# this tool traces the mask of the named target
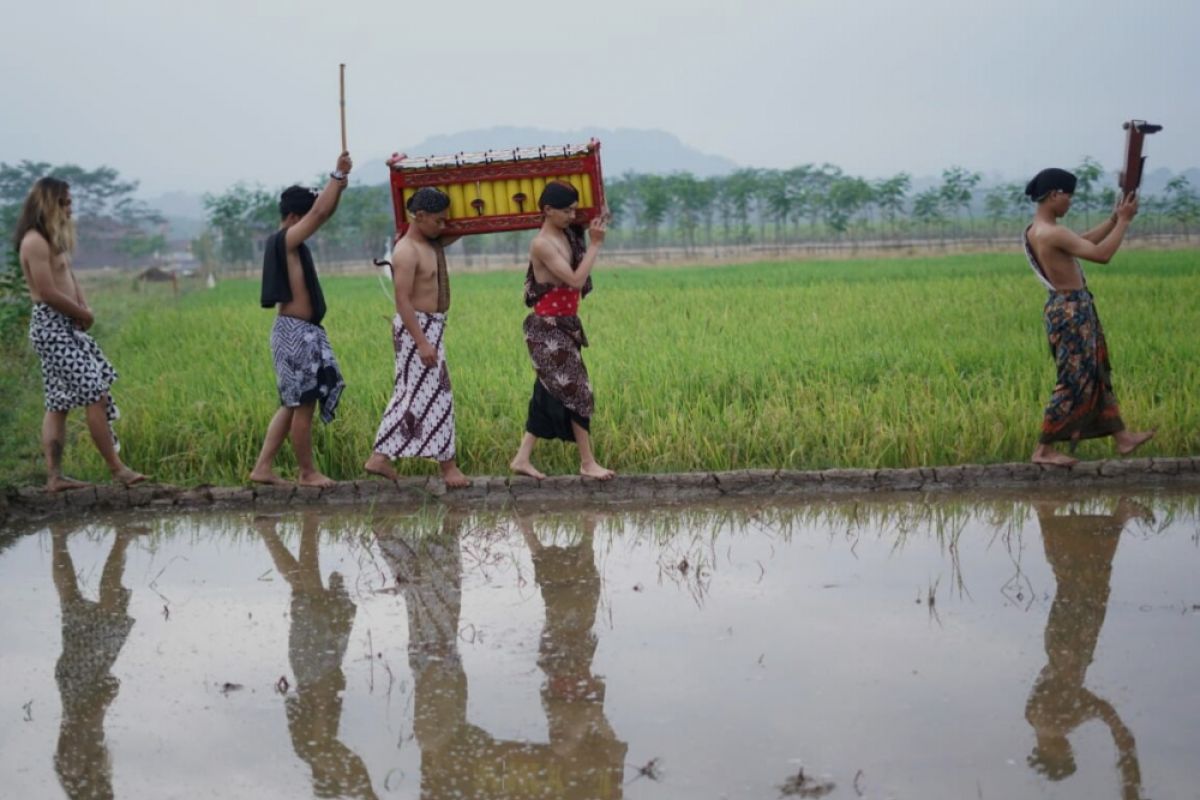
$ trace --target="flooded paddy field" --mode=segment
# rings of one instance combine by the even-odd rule
[[[716,798],[1200,798],[1200,579],[1200,497],[1192,491],[1075,492],[876,497],[819,502],[531,513],[428,511],[128,514],[52,520],[0,538],[0,797]]]

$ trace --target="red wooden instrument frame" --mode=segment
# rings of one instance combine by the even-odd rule
[[[408,230],[409,223],[404,203],[404,190],[429,186],[438,187],[454,184],[473,184],[477,182],[541,177],[546,178],[574,174],[586,174],[590,177],[593,205],[579,208],[577,217],[584,225],[600,214],[605,204],[599,140],[591,140],[585,153],[566,156],[552,154],[554,147],[545,148],[550,152],[544,158],[519,160],[499,159],[491,163],[411,169],[391,168],[391,190],[398,238]],[[542,212],[536,206],[537,198],[529,198],[529,204],[535,208],[520,213],[448,220],[443,235],[452,236],[535,229],[542,225]]]

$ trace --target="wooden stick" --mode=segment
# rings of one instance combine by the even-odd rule
[[[340,108],[341,140],[342,152],[348,152],[347,143],[345,108],[345,63],[339,64],[339,88]]]

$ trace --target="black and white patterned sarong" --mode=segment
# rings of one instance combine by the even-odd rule
[[[340,396],[346,386],[326,333],[322,327],[292,316],[278,315],[272,328],[270,339],[280,401],[283,406],[293,408],[313,402],[319,402],[321,419],[327,423],[333,421]]]
[[[34,303],[29,328],[29,339],[41,362],[45,402],[47,411],[66,412],[73,408],[89,406],[104,399],[110,429],[120,414],[108,390],[119,376],[93,338],[87,333],[79,329],[72,318],[44,303]],[[113,442],[118,443],[114,431]]]
[[[418,355],[416,343],[397,314],[393,321],[393,340],[395,352],[395,379],[393,396],[384,414],[373,450],[393,460],[404,457],[427,457],[442,462],[452,459],[455,453],[455,424],[450,379],[445,356],[444,338],[446,314],[416,311],[416,315],[424,335],[437,351],[437,364],[431,367],[423,365]]]

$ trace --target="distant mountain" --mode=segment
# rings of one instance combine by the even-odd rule
[[[667,173],[686,170],[700,177],[728,173],[739,166],[727,157],[703,153],[685,144],[673,134],[658,130],[594,128],[569,131],[504,126],[433,136],[403,149],[410,156],[448,155],[460,152],[479,152],[491,149],[583,143],[594,137],[601,141],[602,164],[605,175],[615,177],[629,171],[645,173]],[[386,180],[386,166],[379,162],[371,162],[365,166],[372,183],[381,172],[380,180]]]

